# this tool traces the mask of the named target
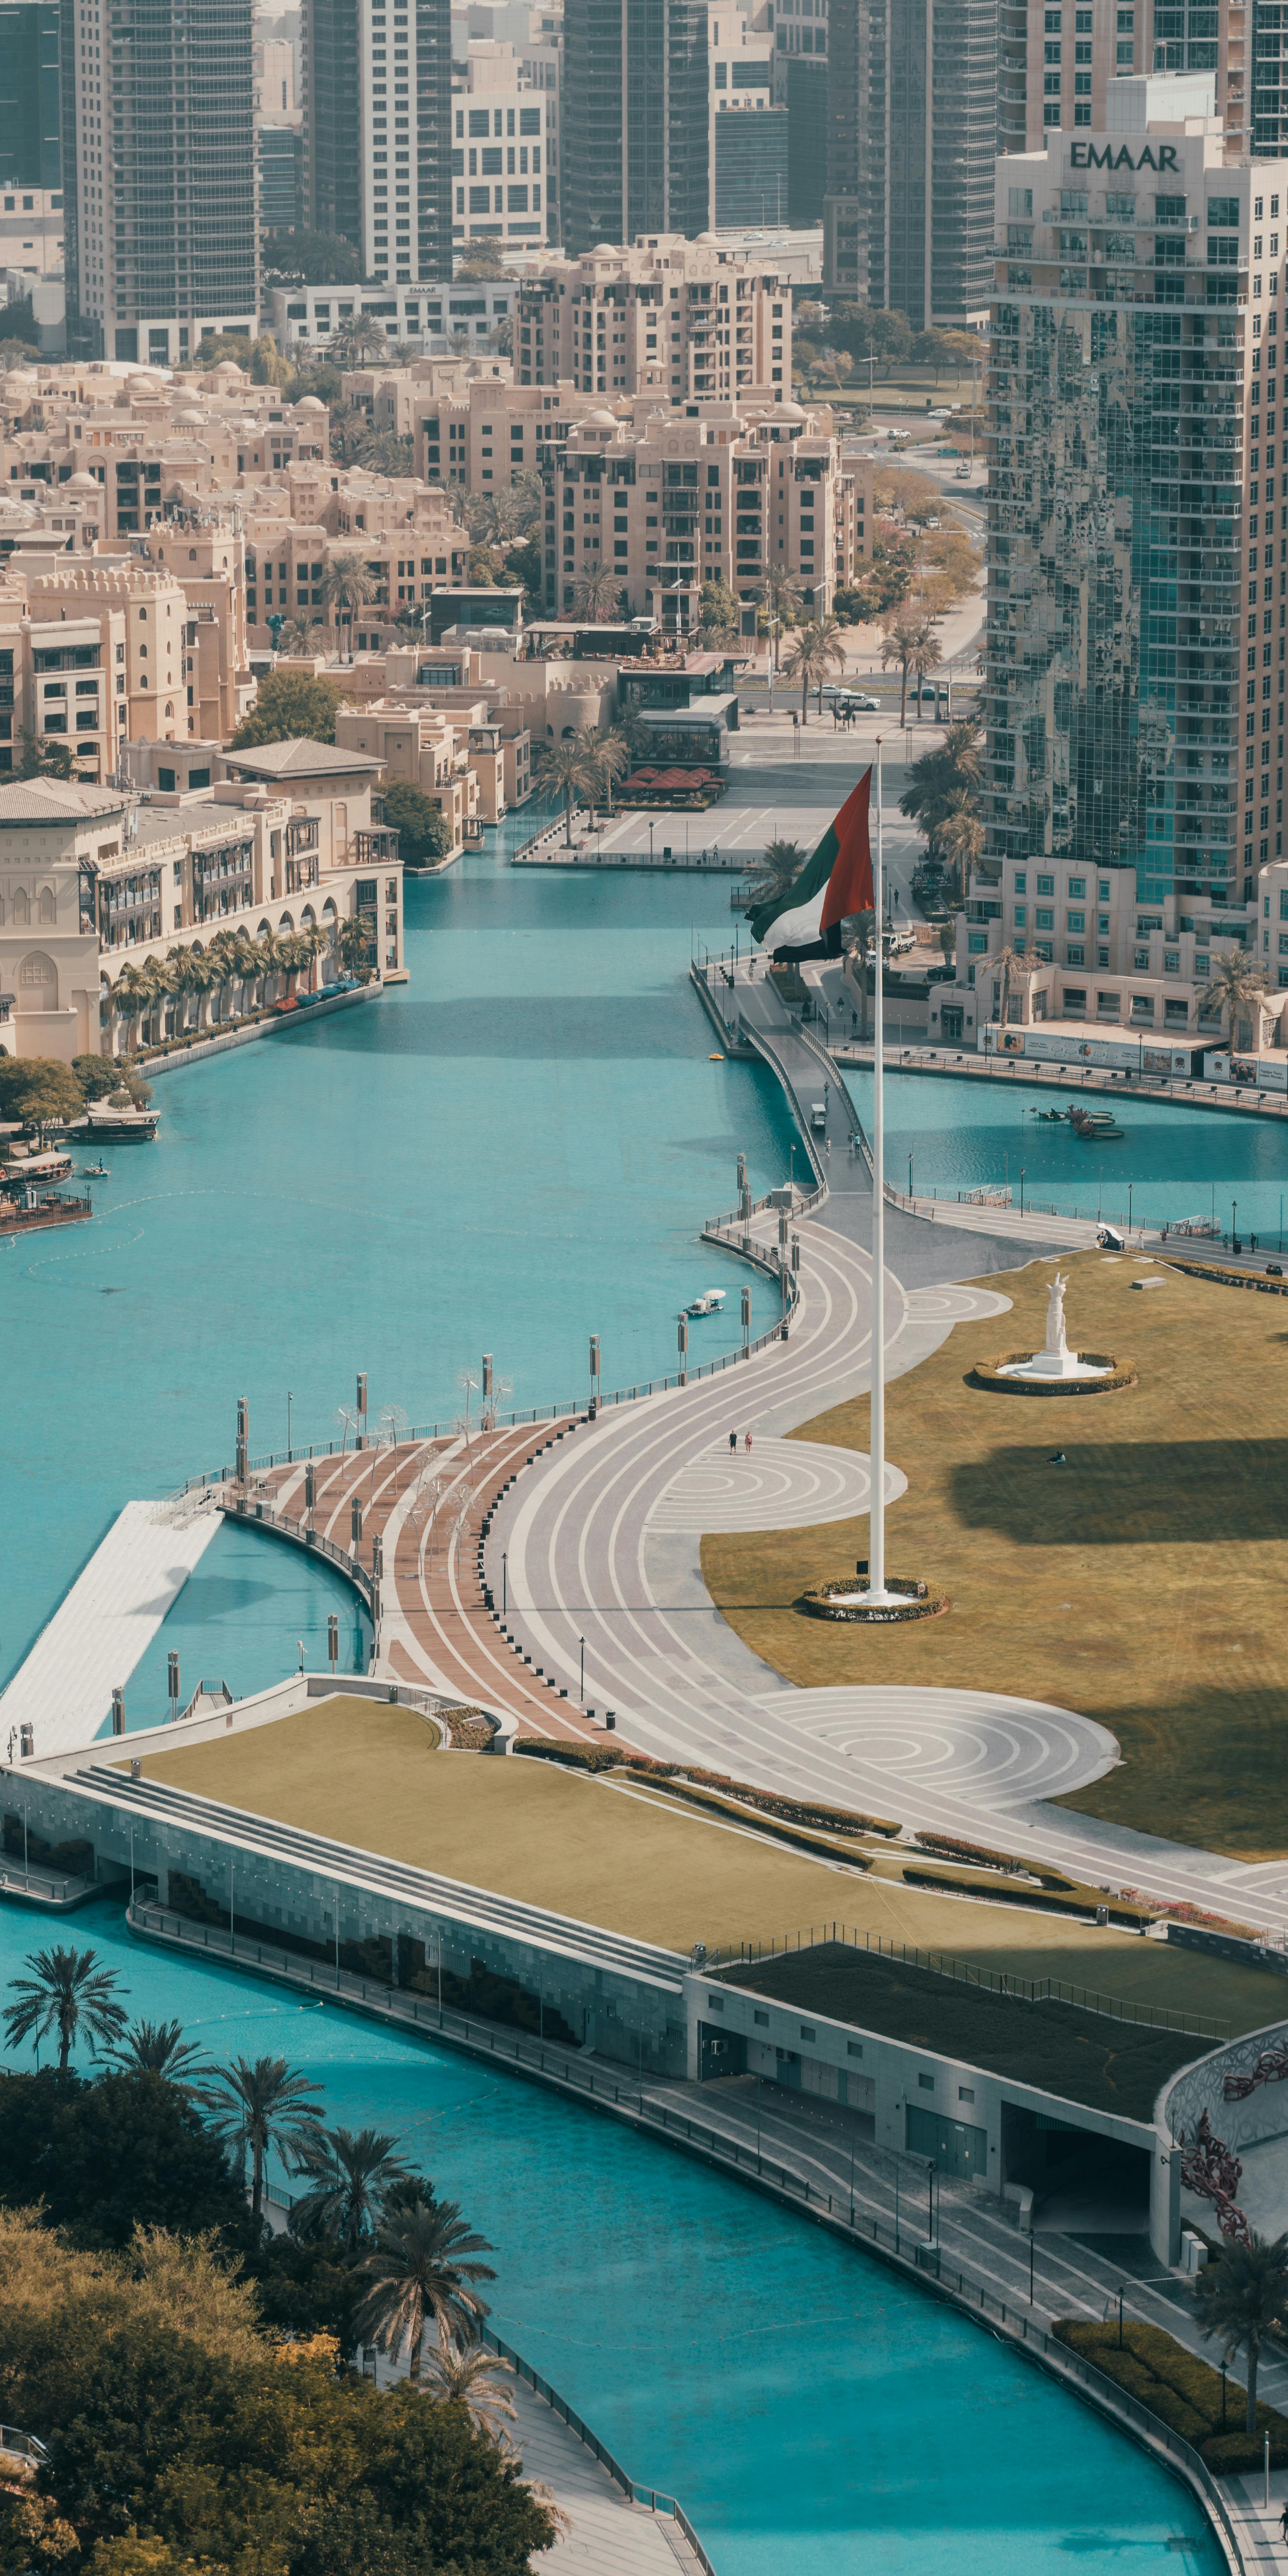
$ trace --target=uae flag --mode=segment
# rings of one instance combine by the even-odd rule
[[[753,936],[777,958],[835,957],[841,955],[841,925],[846,917],[875,909],[869,833],[869,806],[872,772],[870,767],[856,784],[805,867],[781,897],[750,912],[749,921]]]

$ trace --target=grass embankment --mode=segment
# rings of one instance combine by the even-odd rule
[[[860,1682],[985,1689],[1070,1706],[1099,1720],[1119,1739],[1122,1765],[1062,1803],[1114,1822],[1254,1861],[1288,1852],[1288,1701],[1282,1677],[1282,1594],[1288,1514],[1288,1336],[1282,1303],[1161,1269],[1162,1287],[1132,1295],[1141,1266],[1091,1253],[1067,1259],[1070,1335],[1081,1347],[1131,1353],[1140,1377],[1136,1388],[1077,1401],[1017,1401],[967,1384],[973,1361],[1043,1341],[1049,1261],[1007,1275],[1012,1315],[956,1327],[942,1348],[887,1389],[887,1451],[910,1485],[887,1519],[887,1554],[894,1573],[921,1575],[951,1597],[950,1613],[933,1621],[869,1632],[808,1620],[793,1607],[798,1595],[868,1554],[867,1517],[817,1530],[709,1537],[702,1542],[703,1576],[725,1617],[757,1655],[802,1687]],[[866,1450],[870,1423],[866,1397],[801,1427],[799,1437]]]
[[[1196,2449],[1215,2473],[1225,2474],[1262,2467],[1264,2435],[1269,2432],[1273,2467],[1288,2466],[1288,2419],[1273,2408],[1258,2402],[1256,2435],[1249,2437],[1245,2429],[1246,2391],[1236,2383],[1230,2383],[1223,2404],[1221,2372],[1193,2354],[1161,2328],[1126,2320],[1120,2345],[1117,2319],[1111,2322],[1064,2320],[1054,2323],[1053,2334],[1123,2388]]]
[[[1229,1962],[1183,1953],[1131,1934],[915,1891],[877,1873],[901,1867],[899,1850],[877,1850],[870,1875],[859,1876],[757,1838],[750,1817],[737,1826],[657,1798],[645,1782],[633,1788],[577,1776],[549,1763],[435,1752],[431,1730],[409,1710],[339,1696],[255,1730],[143,1758],[145,1773],[193,1792],[684,1953],[699,1939],[709,1945],[774,1940],[836,1919],[871,1935],[1019,1974],[1084,1984],[1120,1996],[1225,2019],[1239,2032],[1267,2020],[1267,1978]]]
[[[1028,2002],[993,1994],[839,1944],[830,1944],[728,1972],[722,1982],[744,1985],[788,2004],[941,2054],[1085,2105],[1148,2122],[1161,2085],[1171,2073],[1205,2052],[1207,2042],[1119,2022],[1055,2002]]]

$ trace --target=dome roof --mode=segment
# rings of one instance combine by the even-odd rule
[[[804,409],[793,400],[789,399],[775,406],[773,416],[778,419],[788,419],[803,420],[806,416]]]
[[[89,492],[97,497],[100,488],[95,477],[85,469],[72,474],[63,488],[66,492]]]
[[[588,427],[615,429],[618,425],[615,415],[605,407],[590,411],[585,417],[582,427]]]
[[[297,412],[324,413],[327,407],[319,398],[313,395],[305,395],[293,407]]]

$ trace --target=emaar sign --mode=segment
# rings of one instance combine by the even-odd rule
[[[1070,152],[1070,167],[1074,169],[1138,170],[1151,169],[1157,172],[1176,172],[1179,166],[1175,147],[1161,144],[1156,149],[1148,144],[1136,156],[1124,145],[1115,150],[1111,144],[1099,149],[1094,144],[1073,142]]]

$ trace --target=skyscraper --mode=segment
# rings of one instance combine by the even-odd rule
[[[258,256],[253,108],[251,0],[113,0],[64,0],[63,11],[64,180],[68,200],[66,233],[68,344],[72,354],[168,363],[194,351],[207,331],[255,331],[258,309]]]
[[[1040,149],[1044,133],[1054,127],[1104,129],[1107,91],[1115,80],[1149,72],[1210,72],[1215,83],[1215,112],[1223,124],[1227,153],[1238,154],[1248,147],[1252,94],[1246,54],[1254,16],[1272,17],[1277,80],[1279,7],[1246,8],[1243,0],[1218,8],[1213,0],[1114,0],[1001,0],[1001,145],[1004,150]]]
[[[451,0],[307,0],[304,17],[305,201],[311,228],[345,238],[361,252],[365,274],[392,283],[451,275]]]
[[[1022,866],[1049,901],[1020,925],[1050,957],[1068,931],[1055,886],[1062,862],[1094,875],[1131,867],[1140,905],[1184,901],[1186,933],[1250,898],[1256,867],[1282,854],[1285,656],[1288,477],[1277,473],[1277,361],[1288,225],[1288,163],[1228,162],[1209,77],[1121,81],[1110,90],[1106,128],[1049,134],[1045,151],[998,162],[999,271],[991,342],[987,672],[988,854]],[[1096,965],[1094,912],[1077,916],[1074,965]]]
[[[61,187],[58,0],[6,0],[0,7],[0,183],[27,190],[56,191]]]
[[[861,303],[902,310],[916,329],[969,322],[986,314],[992,287],[993,168],[997,144],[998,0],[831,0],[824,274],[828,285],[852,291]]]
[[[574,256],[602,243],[630,243],[643,234],[697,236],[711,222],[710,131],[707,0],[565,0],[561,194],[565,246]]]

